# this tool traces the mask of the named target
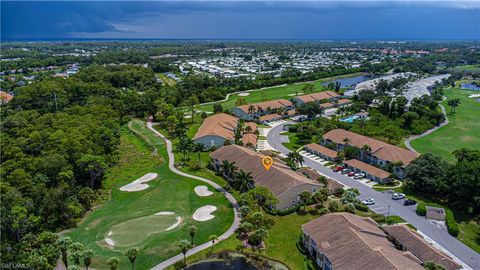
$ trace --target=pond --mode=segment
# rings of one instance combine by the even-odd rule
[[[325,85],[325,86],[332,82],[334,83],[339,82],[340,82],[341,86],[341,88],[349,88],[361,82],[365,81],[379,77],[380,76],[361,75],[359,76],[352,77],[346,78],[342,78],[335,80],[321,83],[323,84],[321,85]]]
[[[223,260],[208,261],[197,263],[187,267],[187,270],[224,270],[222,269],[229,270],[257,270],[258,268],[252,264],[244,257],[237,257],[231,259],[227,261]]]
[[[480,91],[480,87],[475,85],[471,82],[467,83],[461,83],[461,89],[466,89],[471,90]]]

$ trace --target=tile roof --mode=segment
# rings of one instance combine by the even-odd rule
[[[267,108],[273,109],[280,108],[288,107],[294,105],[289,100],[283,99],[277,99],[279,100],[274,100],[257,103],[244,105],[236,107],[247,113],[251,105],[252,106],[254,107],[256,112],[259,109],[267,110]]]
[[[206,118],[202,124],[193,138],[194,140],[202,137],[212,135],[221,137],[230,140],[234,140],[234,131],[237,125],[238,118],[224,113],[219,113]]]
[[[383,229],[390,235],[403,245],[410,252],[423,262],[432,261],[445,267],[449,270],[455,270],[461,268],[461,266],[455,262],[448,256],[435,248],[424,240],[421,236],[406,226],[404,225],[393,225],[389,226],[384,226]]]
[[[312,143],[304,146],[307,148],[308,148],[332,158],[336,158],[337,156],[337,151],[336,151],[315,143]]]
[[[257,136],[255,134],[249,133],[247,133],[242,136],[242,140],[244,145],[247,146],[248,143],[251,143],[255,148],[257,144]]]
[[[277,114],[267,114],[269,115],[260,116],[259,119],[261,121],[267,121],[275,119],[281,118],[281,116]]]
[[[323,91],[325,92],[321,92],[297,96],[295,98],[300,100],[305,103],[310,102],[316,101],[333,98],[339,96],[338,94],[332,91]]]
[[[310,180],[301,174],[292,170],[286,165],[278,162],[274,162],[271,168],[267,171],[263,166],[261,161],[264,156],[248,148],[236,145],[227,145],[211,153],[210,157],[220,161],[227,160],[230,162],[235,162],[235,164],[238,168],[251,173],[256,185],[264,186],[270,190],[274,196],[278,196],[288,191],[290,188],[306,184],[311,184],[321,186],[318,182]]]
[[[343,139],[346,138],[350,139],[349,144],[357,147],[362,148],[365,144],[369,145],[371,149],[371,153],[378,158],[392,162],[401,161],[403,162],[403,166],[406,166],[412,161],[419,156],[416,152],[401,148],[384,142],[361,135],[348,131],[341,129],[335,129],[323,135],[323,138],[340,144],[344,144]]]
[[[247,126],[250,127],[251,131],[248,132],[254,133],[257,129],[257,124],[254,122],[245,122],[245,129]]]
[[[13,95],[10,94],[6,92],[2,91],[0,91],[0,101],[6,103],[12,100],[13,99]]]
[[[359,169],[366,172],[371,175],[375,176],[381,179],[389,178],[390,174],[390,173],[371,165],[355,159],[350,159],[352,160],[348,160],[344,161],[344,163],[351,166]]]
[[[300,167],[302,168],[297,169],[297,173],[298,172],[304,175],[308,178],[313,180],[317,180],[320,175],[321,177],[321,174],[314,170],[310,168],[304,167]],[[334,191],[337,189],[345,187],[344,186],[344,185],[332,179],[327,177],[327,189],[333,192]]]
[[[385,233],[379,228],[377,223],[370,218],[362,217],[347,213],[334,213],[322,216],[302,226],[302,230],[315,242],[318,250],[326,255],[335,270],[367,269],[370,270],[406,270],[423,269],[410,253],[397,250],[393,245],[386,237]]]

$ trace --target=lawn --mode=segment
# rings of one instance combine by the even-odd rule
[[[258,89],[258,91],[253,91],[248,93],[248,96],[244,96],[244,97],[248,104],[270,100],[281,99],[289,99],[298,94],[302,92],[302,89],[307,82],[303,83],[300,83],[280,86],[276,86],[263,89]],[[362,73],[353,73],[353,74],[331,77],[318,80],[313,82],[308,82],[313,84],[314,88],[313,92],[317,92],[326,91],[326,87],[321,85],[322,82],[331,81],[340,78],[352,77],[362,75]],[[231,95],[227,101],[219,102],[222,105],[223,109],[230,109],[235,107],[235,101],[239,98],[238,94],[234,94],[236,95]],[[206,105],[200,105],[196,107],[196,109],[208,112],[213,112],[213,104],[208,104]]]
[[[479,119],[480,111],[480,102],[468,97],[470,94],[478,94],[478,91],[473,91],[461,90],[457,88],[445,89],[445,95],[448,99],[441,103],[445,106],[448,114],[449,124],[426,136],[415,140],[410,143],[418,152],[423,153],[429,152],[442,157],[450,162],[454,162],[455,158],[452,154],[453,151],[462,147],[474,149],[480,149],[480,123]],[[461,102],[460,106],[456,108],[456,114],[450,114],[450,107],[446,105],[449,99],[459,98]]]
[[[161,140],[145,127],[145,123],[134,119],[130,127],[137,132],[137,136],[126,127],[122,128],[120,150],[120,161],[116,166],[108,170],[106,178],[106,188],[111,189],[111,199],[86,216],[78,225],[76,229],[64,233],[76,241],[81,242],[88,248],[94,250],[95,255],[92,267],[96,269],[107,269],[106,259],[115,256],[121,259],[120,270],[129,268],[128,260],[123,254],[128,247],[118,247],[112,248],[105,243],[104,239],[110,231],[127,232],[130,242],[121,244],[135,243],[135,247],[139,248],[139,254],[136,263],[136,269],[148,269],[166,259],[180,252],[176,244],[183,239],[189,239],[188,230],[189,225],[195,225],[198,229],[195,239],[195,243],[202,243],[207,241],[210,234],[220,235],[229,228],[233,220],[233,211],[229,203],[223,195],[209,186],[209,190],[214,191],[214,195],[207,197],[198,197],[193,190],[196,185],[206,185],[198,180],[178,176],[169,170],[166,162],[167,156],[166,150]],[[150,187],[146,190],[135,192],[121,192],[118,188],[150,172],[158,173],[158,178],[148,183]],[[215,218],[209,221],[199,222],[192,220],[192,214],[198,207],[211,204],[219,208],[214,212]],[[162,211],[170,211],[183,218],[179,226],[165,232],[165,227],[175,222],[172,217],[163,217],[161,222],[151,216]],[[135,228],[138,232],[140,241],[130,234]],[[147,138],[148,144],[140,138]],[[153,224],[151,228],[143,223]]]
[[[285,147],[292,151],[296,151],[301,147],[304,145],[310,143],[308,142],[306,143],[302,141],[298,138],[297,133],[293,132],[284,132],[280,134],[283,135],[290,137],[289,138],[289,142],[282,143]]]
[[[465,65],[463,66],[459,66],[455,67],[455,69],[463,71],[480,71],[480,65]]]

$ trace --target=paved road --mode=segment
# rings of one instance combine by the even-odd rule
[[[371,188],[342,174],[334,172],[330,169],[310,159],[306,158],[304,164],[320,172],[325,175],[353,188],[357,188],[361,194],[360,198],[374,198],[376,204],[370,207],[374,211],[386,215],[388,211],[388,206],[390,206],[390,215],[396,215],[400,216],[415,227],[473,269],[480,269],[480,255],[449,234],[444,227],[438,226],[425,218],[417,215],[414,207],[409,207],[403,206],[401,201],[395,201],[391,199],[389,194],[378,192]],[[287,122],[274,127],[270,131],[267,135],[267,141],[274,149],[284,154],[292,152],[281,144],[281,140],[283,127]]]
[[[448,124],[449,122],[446,112],[445,107],[441,104],[439,104],[443,113],[445,117],[445,121],[438,126],[435,127],[421,134],[408,137],[405,141],[405,145],[408,149],[412,151],[417,152],[411,145],[411,141],[430,134],[435,131],[444,126]]]
[[[187,177],[196,179],[206,183],[212,186],[219,191],[229,200],[233,207],[234,213],[234,220],[232,224],[229,229],[218,238],[217,243],[229,237],[234,234],[240,223],[240,216],[238,210],[238,204],[235,198],[229,193],[220,186],[214,182],[210,180],[200,177],[182,172],[178,170],[174,167],[174,155],[172,151],[172,142],[152,127],[153,123],[147,121],[147,127],[158,136],[159,136],[166,142],[168,157],[168,163],[170,170],[179,175]],[[163,269],[170,266],[179,261],[183,259],[183,255],[181,253],[159,264],[151,269],[158,270]],[[212,246],[210,241],[205,243],[197,246],[187,251],[187,256],[192,255],[198,252],[206,249]]]

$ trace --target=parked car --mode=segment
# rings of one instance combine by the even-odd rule
[[[405,194],[401,193],[393,193],[392,195],[392,199],[395,200],[403,199],[405,198]]]
[[[336,166],[334,170],[336,172],[340,171],[344,169],[344,167],[340,166]]]
[[[357,173],[354,175],[354,179],[361,179],[365,177],[365,174],[363,173]]]
[[[364,200],[363,199],[362,204],[367,205],[373,205],[375,204],[375,200],[372,198],[368,198]]]
[[[415,205],[417,202],[415,200],[409,199],[405,199],[404,203],[403,204],[403,205],[408,206]]]
[[[347,174],[350,178],[351,177],[355,175],[355,174],[356,173],[352,171]]]
[[[349,169],[344,169],[340,172],[343,174],[347,174],[352,171]]]

